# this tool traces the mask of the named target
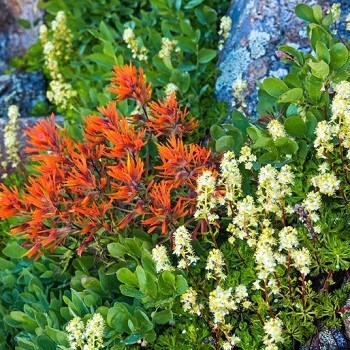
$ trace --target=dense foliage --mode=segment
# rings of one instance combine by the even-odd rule
[[[2,349],[139,349],[297,349],[322,329],[341,328],[348,311],[350,254],[348,233],[349,225],[350,93],[348,44],[333,32],[339,13],[336,5],[324,17],[319,6],[297,5],[296,14],[307,22],[312,51],[307,53],[285,45],[279,47],[278,55],[292,68],[284,79],[266,78],[259,87],[259,122],[253,124],[240,112],[234,111],[231,125],[211,125],[212,140],[208,148],[188,141],[202,120],[190,117],[189,106],[206,119],[210,114],[204,113],[212,85],[194,102],[190,97],[206,79],[205,69],[211,71],[214,55],[210,36],[216,29],[206,32],[203,26],[216,22],[216,15],[200,0],[187,1],[153,1],[130,5],[131,26],[109,29],[115,21],[90,30],[96,38],[84,45],[95,50],[89,57],[109,69],[115,63],[106,95],[99,91],[101,81],[91,88],[82,80],[78,96],[91,93],[91,105],[82,103],[86,111],[99,101],[103,106],[83,119],[81,135],[73,136],[66,128],[57,126],[53,117],[41,121],[27,131],[31,165],[26,186],[0,185],[0,212],[4,229],[11,233],[2,252],[0,270],[0,338]],[[47,42],[54,43],[57,27],[69,36],[80,28],[92,26],[103,12],[101,3],[94,3],[96,14],[83,23],[66,26],[64,10],[69,20],[86,12],[77,0],[71,8],[62,1],[52,0],[45,5],[50,12],[57,14],[52,32],[41,31]],[[152,65],[142,62],[152,42],[157,43],[157,25],[182,51],[154,56]],[[107,64],[101,55],[124,49],[114,43],[122,32],[140,67],[113,59]],[[52,59],[51,79],[77,88],[73,80],[63,80]],[[176,69],[181,71],[181,82],[171,80]],[[66,69],[86,69],[85,63],[73,64]],[[207,33],[208,45],[202,50],[202,34]],[[176,91],[164,87],[170,82],[178,84]],[[180,23],[175,23],[170,9],[179,15]],[[104,76],[98,65],[95,76]],[[142,20],[132,16],[142,11]],[[123,30],[135,26],[135,31]]]

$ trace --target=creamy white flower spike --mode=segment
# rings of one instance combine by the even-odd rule
[[[156,272],[159,273],[163,271],[170,271],[174,269],[172,266],[165,246],[161,245],[156,245],[156,247],[152,249],[152,258],[155,264]]]

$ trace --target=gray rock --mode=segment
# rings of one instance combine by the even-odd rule
[[[0,72],[3,72],[6,67],[3,63],[8,63],[11,58],[15,56],[23,55],[28,47],[36,42],[38,38],[39,27],[42,22],[43,12],[38,9],[38,0],[0,0]],[[26,29],[21,26],[18,21],[20,19],[25,20],[30,26],[30,28]]]
[[[28,117],[33,107],[39,102],[46,102],[46,84],[43,76],[38,72],[33,72],[31,73],[21,73],[9,75],[4,75],[0,76],[0,118],[6,118],[8,107],[13,104],[18,105],[20,112],[22,118]]]
[[[302,350],[345,350],[350,348],[350,343],[340,331],[334,329],[330,330],[324,330],[318,333],[309,341],[308,341],[306,345],[302,347]]]
[[[247,104],[246,111],[251,119],[256,119],[255,107],[257,100],[257,83],[267,76],[283,77],[288,72],[286,67],[275,55],[276,47],[282,44],[291,44],[303,48],[308,48],[308,40],[306,34],[306,24],[296,17],[294,9],[297,4],[302,2],[311,5],[318,3],[326,10],[333,1],[321,0],[233,0],[228,13],[232,20],[232,27],[230,35],[225,44],[218,65],[221,73],[216,83],[216,92],[218,99],[229,103],[231,107],[236,104],[232,96],[232,83],[238,78],[242,78],[248,82]],[[340,0],[343,14],[343,20],[350,11],[350,0]],[[342,23],[339,31],[342,35],[346,34],[345,29],[345,23]]]

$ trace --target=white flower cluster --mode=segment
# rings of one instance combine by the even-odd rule
[[[51,76],[50,88],[47,93],[48,100],[63,110],[70,109],[70,100],[75,97],[77,93],[70,84],[66,82],[64,77],[60,69],[61,66],[68,65],[70,62],[72,50],[72,41],[73,37],[71,32],[67,25],[66,17],[64,11],[59,11],[51,24],[52,32],[52,40],[49,40],[48,30],[46,26],[42,25],[40,28],[40,39],[43,46],[43,50],[45,62],[45,66]]]
[[[287,227],[282,228],[279,233],[279,251],[285,250],[287,251],[292,249],[298,247],[299,243],[297,236],[297,230],[294,228],[290,226],[285,226]]]
[[[191,314],[195,314],[198,316],[202,315],[201,314],[201,310],[203,309],[203,305],[199,304],[197,300],[197,296],[198,296],[197,292],[192,288],[189,288],[185,293],[181,295],[181,300],[184,311],[185,311]]]
[[[216,289],[211,292],[209,296],[209,311],[213,314],[214,318],[214,324],[216,325],[225,323],[225,316],[229,314],[232,310],[236,310],[237,306],[233,298],[232,293],[232,289],[224,290],[221,286],[217,286]]]
[[[228,228],[228,232],[232,233],[232,240],[235,236],[240,239],[248,239],[248,245],[251,246],[256,244],[254,237],[255,236],[259,218],[258,215],[260,213],[261,209],[256,206],[253,197],[248,195],[241,200],[237,202],[236,214],[233,218],[233,222],[229,224]],[[231,243],[233,241],[230,239]]]
[[[331,15],[332,14],[333,21],[335,21],[335,22],[339,20],[341,16],[341,10],[340,5],[339,3],[335,3],[331,6],[330,11]]]
[[[173,93],[178,91],[178,88],[176,84],[172,83],[168,83],[165,87],[165,95],[167,100]]]
[[[274,119],[268,123],[267,128],[268,131],[274,141],[279,138],[281,137],[285,137],[286,136],[286,132],[283,125],[276,119]]]
[[[222,345],[221,349],[224,350],[232,350],[241,340],[240,338],[235,335],[234,335],[227,337],[227,339]]]
[[[247,86],[247,81],[242,79],[243,78],[238,78],[232,82],[232,94],[234,98],[234,101],[236,101],[235,105],[239,105],[241,107],[246,107],[245,98],[247,94],[247,90],[248,84]]]
[[[180,226],[173,234],[174,242],[174,248],[173,253],[177,256],[182,258],[178,263],[178,268],[183,269],[190,266],[191,264],[195,264],[199,259],[195,254],[193,249],[191,245],[191,237],[189,232],[184,226]]]
[[[267,321],[265,322],[264,329],[265,333],[264,338],[265,350],[278,350],[278,348],[276,344],[283,342],[282,331],[282,327],[283,325],[281,320],[277,317],[273,318],[271,318]]]
[[[197,182],[197,190],[196,188],[197,196],[197,206],[195,211],[194,216],[197,220],[204,219],[211,223],[215,222],[218,218],[217,214],[213,213],[213,209],[215,209],[218,203],[218,199],[215,194],[216,190],[216,180],[213,174],[210,170],[206,170],[198,177]]]
[[[309,250],[307,248],[303,247],[302,249],[298,250],[294,250],[291,252],[291,256],[294,261],[294,266],[301,274],[306,275],[310,272],[311,259]]]
[[[346,18],[346,30],[349,31],[350,31],[350,14],[348,14]]]
[[[1,162],[1,165],[5,171],[9,165],[13,169],[17,167],[21,161],[19,154],[19,150],[20,146],[18,139],[18,135],[19,127],[18,123],[19,111],[18,107],[15,105],[10,105],[8,109],[8,116],[9,120],[7,124],[4,129],[4,141],[3,139],[5,149],[6,159]],[[6,171],[2,176],[3,178],[7,176]]]
[[[317,156],[320,158],[326,158],[325,154],[327,153],[325,152],[332,152],[334,148],[333,140],[337,130],[335,126],[328,124],[330,123],[326,121],[322,121],[317,124],[317,126],[315,131],[316,135],[316,138],[314,142],[314,146],[317,150]]]
[[[174,51],[177,52],[179,51],[179,48],[176,48],[177,42],[176,40],[171,40],[165,37],[163,37],[162,40],[162,45],[158,55],[161,59],[170,60],[172,52]]]
[[[103,334],[105,325],[104,321],[102,317],[99,313],[95,313],[92,318],[88,320],[85,327],[83,320],[79,317],[75,317],[70,321],[66,327],[68,334],[68,340],[70,344],[70,349],[75,350],[97,350],[103,347]]]
[[[207,260],[207,263],[205,269],[208,271],[205,278],[210,279],[214,278],[218,280],[222,280],[226,278],[226,276],[224,272],[225,265],[224,258],[222,252],[218,249],[212,249],[209,253]]]
[[[231,18],[227,16],[223,16],[220,21],[220,28],[218,33],[221,38],[220,39],[218,45],[218,49],[221,51],[223,48],[225,40],[229,37],[231,28],[232,26],[232,22]]]
[[[169,271],[173,270],[173,268],[169,259],[169,257],[167,253],[166,247],[162,245],[155,245],[157,246],[152,249],[152,258],[156,266],[155,266],[157,274],[158,273],[164,271]]]
[[[258,201],[267,213],[275,213],[278,217],[282,217],[282,212],[281,208],[284,201],[285,197],[291,195],[291,186],[294,181],[294,175],[289,165],[284,165],[279,172],[270,164],[268,164],[260,169],[258,181],[259,184],[257,192],[258,197]]]
[[[340,180],[338,180],[336,176],[333,172],[329,172],[327,173],[321,174],[314,176],[311,180],[312,183],[314,187],[319,189],[320,193],[325,194],[329,196],[333,196],[340,186]]]
[[[241,194],[241,189],[242,177],[239,169],[239,165],[237,161],[233,152],[229,151],[223,155],[220,165],[220,174],[219,185],[225,186],[225,195],[224,199],[228,202],[235,203],[237,199]],[[228,215],[230,215],[230,206],[228,206]]]
[[[250,147],[245,145],[241,148],[239,160],[240,163],[244,163],[245,165],[245,169],[249,170],[252,169],[253,165],[253,162],[256,162],[257,158],[256,155],[252,154],[251,149]]]
[[[135,36],[134,30],[131,28],[126,28],[123,33],[123,39],[127,46],[131,51],[132,52],[132,56],[134,59],[138,59],[140,61],[147,61],[148,57],[147,55],[149,50],[144,46],[140,38]]]

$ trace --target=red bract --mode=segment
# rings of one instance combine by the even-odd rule
[[[36,172],[31,177],[22,194],[16,188],[9,189],[3,185],[0,186],[0,217],[4,219],[14,216],[21,216],[21,223],[12,229],[12,233],[25,235],[31,248],[27,255],[32,256],[40,254],[44,249],[53,249],[59,245],[75,243],[79,255],[102,234],[107,235],[132,225],[145,225],[149,232],[158,231],[163,234],[171,233],[179,224],[180,220],[192,213],[195,206],[195,190],[197,176],[205,169],[214,168],[210,151],[197,145],[185,145],[181,139],[183,134],[192,131],[197,123],[192,119],[186,121],[187,110],[181,111],[174,95],[162,102],[154,102],[147,106],[151,93],[151,87],[145,83],[143,71],[131,66],[115,67],[111,91],[118,94],[118,99],[132,98],[142,105],[144,113],[137,125],[130,123],[129,119],[119,113],[115,101],[99,109],[101,115],[93,114],[84,119],[83,141],[79,142],[68,136],[66,131],[55,126],[54,117],[41,121],[26,132],[29,138],[27,151],[35,162]],[[168,140],[162,145],[156,138],[160,136]],[[159,157],[154,154],[154,141],[158,146]],[[146,110],[151,112],[148,120]],[[160,156],[161,164],[157,166]]]
[[[109,196],[114,199],[124,200],[127,204],[136,198],[139,195],[140,187],[139,187],[142,182],[143,175],[144,171],[144,165],[143,161],[139,158],[134,159],[132,156],[128,155],[126,162],[122,162],[121,164],[110,166],[110,171],[109,169],[108,175],[120,182],[112,182],[112,188],[116,191]]]
[[[141,67],[138,73],[136,67],[129,65],[125,65],[121,67],[114,67],[114,76],[111,80],[112,86],[107,90],[116,94],[119,101],[126,100],[124,99],[130,98],[134,99],[142,105],[144,105],[150,100],[152,92],[151,85],[149,84],[147,85],[145,81],[143,69]]]
[[[157,137],[162,135],[169,136],[173,134],[181,138],[183,134],[190,133],[198,126],[198,122],[193,118],[188,119],[190,120],[185,120],[188,114],[186,107],[182,112],[179,108],[176,98],[175,91],[164,101],[154,102],[150,102],[149,107],[150,108],[149,119],[146,124],[150,130],[150,131],[155,133]]]
[[[160,172],[159,176],[169,180],[172,180],[179,185],[187,185],[192,188],[196,188],[196,182],[197,176],[205,170],[213,168],[213,165],[210,161],[211,152],[208,150],[195,144],[185,145],[181,139],[176,138],[176,136],[172,135],[166,144],[160,144],[158,147],[160,157],[163,164],[155,168],[161,171]]]
[[[180,218],[185,217],[188,212],[182,202],[178,201],[175,205],[172,204],[171,197],[171,192],[175,187],[171,182],[161,181],[160,183],[156,184],[151,183],[149,195],[150,195],[151,201],[149,208],[150,213],[151,217],[142,221],[142,223],[150,227],[147,232],[153,232],[157,227],[161,228],[161,233],[166,235],[169,231],[169,224],[177,225]]]

